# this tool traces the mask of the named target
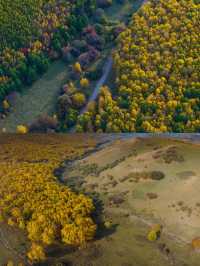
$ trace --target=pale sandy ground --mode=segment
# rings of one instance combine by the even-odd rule
[[[121,247],[131,245],[137,260],[138,264],[133,263],[130,253],[130,247],[126,249],[126,257],[128,265],[156,265],[199,265],[199,255],[191,249],[191,242],[193,238],[200,236],[200,195],[199,191],[200,183],[200,146],[195,144],[167,139],[152,138],[146,139],[133,139],[117,140],[103,149],[81,160],[75,162],[71,169],[66,170],[64,177],[66,181],[70,178],[83,178],[84,182],[83,186],[86,191],[96,191],[104,201],[105,212],[111,220],[116,220],[120,225],[122,237],[117,229],[112,238],[119,237]],[[141,256],[140,252],[152,253],[158,251],[157,245],[154,250],[148,251],[148,245],[144,240],[150,226],[156,223],[163,225],[163,230],[160,241],[166,241],[172,250],[171,257],[167,256],[169,264],[157,254],[155,261],[148,262]],[[148,172],[154,170],[163,172],[166,176],[161,180],[141,179],[136,182],[131,177],[123,180],[123,178],[135,172]],[[176,154],[182,160],[168,163],[165,162],[162,156],[165,155],[168,149],[174,149]],[[135,243],[133,239],[128,241],[123,234],[127,230],[131,232],[135,227],[143,241]],[[86,172],[84,169],[91,167],[91,164],[95,164],[100,173],[94,173]],[[114,197],[123,198],[124,201],[116,204],[109,199],[114,195]],[[118,243],[114,240],[110,242],[113,249],[117,248]],[[158,198],[150,199],[147,193],[155,193]],[[109,265],[109,257],[104,261],[105,265]],[[118,260],[115,265],[124,265]],[[93,265],[100,265],[101,260]],[[161,156],[155,156],[160,153]]]

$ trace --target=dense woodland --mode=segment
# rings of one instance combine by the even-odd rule
[[[31,85],[40,75],[46,71],[49,65],[50,61],[59,58],[59,54],[63,46],[67,46],[68,42],[85,26],[87,25],[88,18],[95,8],[95,1],[91,0],[69,1],[27,0],[21,1],[16,0],[12,1],[0,1],[0,8],[1,19],[0,28],[0,97],[2,101],[8,93],[14,91],[21,91],[24,86]],[[5,102],[2,107],[6,107]]]
[[[0,6],[1,17],[0,30],[1,41],[0,48],[0,112],[3,118],[10,112],[10,104],[7,96],[14,91],[22,92],[43,74],[54,60],[61,59],[69,66],[68,81],[61,87],[53,117],[40,118],[30,126],[29,131],[36,131],[43,127],[43,132],[49,127],[54,130],[61,131],[66,131],[75,126],[78,132],[188,132],[200,132],[200,100],[199,36],[199,11],[200,5],[198,1],[186,0],[148,1],[135,13],[127,26],[122,22],[117,23],[105,16],[105,9],[117,3],[123,6],[126,1],[118,0],[114,1],[106,0],[53,1],[30,0],[19,1],[15,0],[8,3],[1,1]],[[114,62],[112,74],[108,81],[109,86],[103,86],[96,101],[87,103],[90,95],[91,95],[96,83],[103,73],[103,66],[107,57],[111,52],[110,47],[114,48],[112,53]],[[84,106],[87,106],[87,112],[82,113]],[[27,132],[28,128],[21,131]]]
[[[188,0],[174,1],[175,0],[161,1],[157,1],[149,1],[134,15],[130,24],[126,30],[119,35],[118,42],[118,47],[114,54],[116,81],[116,95],[107,87],[102,88],[98,101],[92,105],[88,112],[79,117],[79,122],[77,127],[77,131],[121,132],[137,131],[138,132],[164,132],[168,131],[179,132],[200,132],[200,69],[199,58],[200,50],[199,13],[200,5]]]
[[[15,135],[0,137],[0,144],[1,148],[0,153],[0,222],[5,222],[14,227],[19,228],[26,234],[29,241],[27,253],[26,256],[32,263],[45,260],[49,245],[61,243],[70,246],[79,246],[90,240],[94,237],[96,230],[96,226],[91,216],[94,209],[94,205],[92,199],[84,195],[73,192],[67,186],[61,185],[54,174],[55,170],[60,168],[64,159],[69,160],[82,155],[88,150],[95,146],[95,142],[91,139],[85,146],[85,138],[79,138],[79,142],[72,138],[69,140],[61,136],[54,137],[37,135],[35,142],[31,140],[31,135],[27,135],[28,138],[21,138]],[[5,154],[7,154],[7,158],[5,161]]]

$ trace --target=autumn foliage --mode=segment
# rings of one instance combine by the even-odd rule
[[[200,74],[199,56],[200,52],[199,45],[200,36],[199,27],[199,20],[200,4],[196,4],[191,0],[163,0],[159,1],[153,0],[147,2],[134,14],[130,23],[126,30],[120,34],[117,41],[118,45],[116,52],[114,54],[114,68],[116,75],[115,83],[116,87],[116,94],[113,96],[109,88],[103,88],[99,97],[97,107],[94,112],[88,112],[80,117],[77,128],[81,131],[94,130],[92,131],[115,132],[128,132],[132,131],[147,132],[200,132]]]
[[[1,20],[0,27],[0,112],[4,112],[9,108],[3,108],[3,102],[8,95],[14,91],[22,91],[24,87],[29,86],[47,71],[49,65],[52,61],[61,57],[63,52],[77,35],[88,24],[88,17],[92,14],[96,7],[96,0],[67,1],[49,0],[10,0],[6,1],[0,1],[0,16]],[[81,67],[78,72],[80,73]]]
[[[28,258],[34,261],[45,260],[45,247],[53,243],[61,242],[65,244],[78,246],[83,244],[87,241],[93,239],[96,230],[96,226],[91,217],[91,213],[95,210],[91,199],[82,194],[77,194],[73,192],[67,187],[60,184],[54,174],[55,169],[59,167],[61,163],[64,159],[71,159],[75,156],[80,156],[86,150],[91,148],[94,144],[92,140],[86,145],[81,137],[79,143],[76,143],[73,138],[69,139],[59,136],[52,138],[50,134],[45,136],[37,135],[13,135],[9,136],[5,135],[0,137],[0,220],[8,223],[9,225],[18,227],[26,232],[29,239],[32,243],[31,249],[27,254]]]

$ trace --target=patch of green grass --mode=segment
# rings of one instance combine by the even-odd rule
[[[53,113],[56,102],[57,96],[60,88],[67,78],[67,73],[68,73],[66,65],[61,61],[57,61],[51,65],[48,71],[42,77],[42,78],[35,82],[30,88],[26,88],[22,94],[17,97],[15,105],[11,111],[11,112],[4,120],[0,120],[0,129],[6,128],[8,132],[16,132],[16,126],[20,124],[29,124],[33,122],[38,116],[45,113],[49,114]]]

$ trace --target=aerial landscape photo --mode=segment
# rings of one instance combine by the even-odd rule
[[[200,61],[200,0],[0,0],[0,266],[200,266]]]
[[[200,132],[200,5],[199,0],[5,0],[0,0],[0,132],[7,132],[96,132],[100,133],[127,132]]]
[[[0,140],[0,266],[47,265],[58,266],[199,266],[200,254],[200,195],[199,191],[200,181],[200,135],[172,135],[98,134],[1,134]]]

